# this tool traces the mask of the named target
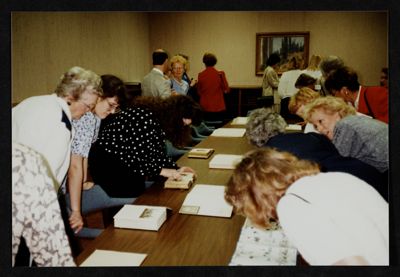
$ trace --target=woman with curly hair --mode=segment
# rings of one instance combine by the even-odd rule
[[[97,140],[91,148],[89,156],[89,169],[95,184],[99,184],[110,197],[132,197],[132,201],[145,191],[145,180],[150,177],[162,176],[179,179],[182,172],[194,172],[191,168],[187,167],[180,168],[166,155],[165,140],[169,139],[172,143],[180,144],[185,142],[184,134],[192,121],[197,119],[196,104],[193,100],[186,96],[179,95],[164,99],[151,97],[136,97],[132,106],[111,117],[106,125],[102,127]]]
[[[316,163],[300,159],[287,152],[280,152],[269,148],[250,151],[236,167],[228,183],[225,193],[225,198],[234,208],[236,212],[249,218],[254,224],[264,228],[269,227],[272,221],[278,221],[288,239],[293,243],[306,261],[311,265],[389,265],[388,203],[370,186],[356,177],[346,173],[337,172],[321,173],[319,167]]]

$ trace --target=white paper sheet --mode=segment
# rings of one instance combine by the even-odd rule
[[[103,250],[96,249],[79,267],[92,267],[115,266],[140,266],[143,261],[146,258],[147,254],[124,252],[117,251]]]
[[[214,185],[196,184],[192,189],[187,195],[185,199],[179,212],[181,213],[188,214],[200,215],[222,217],[230,217],[233,211],[233,207],[225,201],[224,196],[225,186]]]
[[[248,123],[249,117],[237,117],[233,119],[231,125],[246,125]]]
[[[211,136],[224,137],[243,137],[243,136],[245,133],[246,129],[244,128],[219,128],[215,130],[214,130]]]
[[[242,160],[243,156],[243,155],[223,154],[217,154],[210,160],[209,164],[209,168],[224,169],[234,169],[238,163]]]

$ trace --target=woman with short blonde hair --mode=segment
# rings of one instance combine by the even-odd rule
[[[360,179],[350,174],[339,172],[322,173],[316,163],[300,159],[289,153],[266,148],[252,151],[246,154],[242,160],[236,167],[225,191],[225,198],[228,203],[232,204],[236,212],[247,217],[256,225],[263,228],[269,228],[272,221],[278,221],[289,241],[294,245],[305,260],[311,265],[389,265],[388,212],[388,203],[380,196],[376,190]],[[353,201],[356,194],[358,201]]]
[[[339,97],[328,96],[319,98],[308,104],[305,108],[305,114],[306,120],[312,123],[319,132],[329,138],[336,147],[341,155],[347,157],[353,157],[358,159],[377,168],[380,172],[384,172],[388,170],[388,126],[384,123],[366,116],[356,115],[356,109],[346,103]]]
[[[337,112],[340,116],[342,118],[349,115],[356,115],[356,111],[355,108],[349,105],[340,98],[331,96],[327,96],[325,97],[321,97],[311,102],[313,103],[305,107],[304,114],[306,118],[306,120],[309,120],[311,116],[316,110],[321,109],[328,113],[333,113]]]

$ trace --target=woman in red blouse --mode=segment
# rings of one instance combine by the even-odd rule
[[[229,93],[229,86],[227,81],[225,75],[224,71],[220,71],[216,70],[214,66],[217,62],[217,59],[215,55],[211,53],[205,53],[203,57],[203,62],[207,68],[199,73],[198,77],[197,90],[200,97],[200,105],[204,112],[204,119],[208,121],[223,121],[225,117],[225,113],[226,109],[224,98],[224,93]]]

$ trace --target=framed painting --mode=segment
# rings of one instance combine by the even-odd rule
[[[281,59],[279,65],[278,74],[281,74],[289,69],[288,62],[293,55],[301,55],[304,60],[304,67],[307,67],[309,56],[309,32],[281,32],[277,33],[256,33],[256,76],[262,76],[265,68],[268,57],[273,53],[278,53]]]

